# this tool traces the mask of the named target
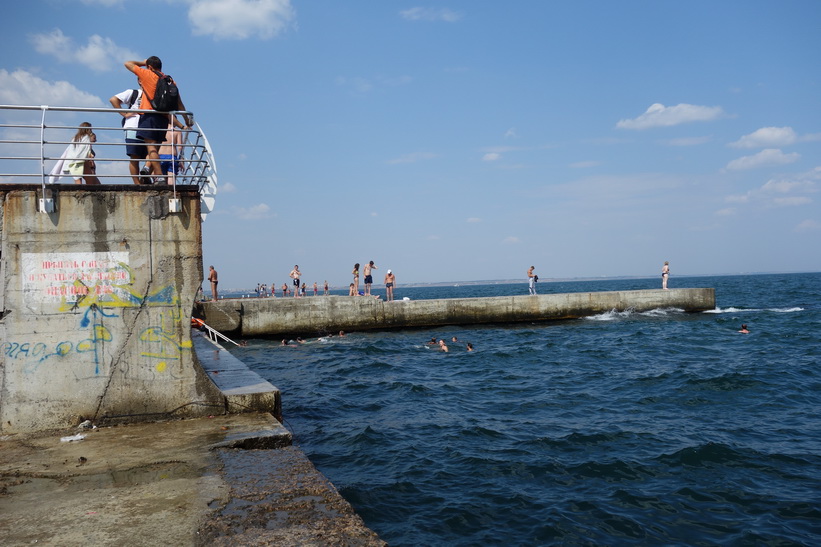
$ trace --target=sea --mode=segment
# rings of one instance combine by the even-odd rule
[[[690,314],[677,309],[609,313],[561,322],[454,326],[426,329],[367,332],[308,338],[305,344],[282,347],[279,340],[254,339],[230,351],[281,390],[285,422],[298,445],[379,536],[393,546],[524,545],[821,545],[821,273],[671,277],[670,288],[714,287],[716,309]],[[457,298],[527,294],[527,284],[510,284],[396,288],[396,299]],[[660,288],[660,278],[537,283],[540,294]],[[447,340],[447,354],[427,344],[431,338]],[[750,333],[738,333],[744,323]]]

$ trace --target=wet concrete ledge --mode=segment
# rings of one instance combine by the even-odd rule
[[[212,341],[203,332],[193,329],[191,335],[193,346],[197,361],[213,384],[219,389],[224,399],[226,412],[231,413],[254,412],[269,412],[281,422],[283,418],[281,396],[280,390],[251,370],[241,361],[219,344]]]
[[[711,288],[566,293],[479,298],[441,299],[387,302],[370,297],[334,296],[232,299],[197,304],[197,312],[209,326],[221,332],[248,337],[296,334],[327,334],[341,330],[354,331],[435,327],[439,326],[549,321],[574,319],[612,311],[645,311],[662,308],[677,308],[691,313],[715,309],[715,291]]]
[[[299,449],[290,445],[275,450],[243,450],[224,448],[233,442],[255,436],[290,435],[269,413],[246,413],[166,422],[135,424],[86,430],[72,429],[0,437],[0,527],[3,531],[3,546],[40,545],[69,546],[104,545],[152,546],[157,545],[386,545],[361,520],[328,480],[318,472]],[[61,443],[61,438],[83,434],[83,439]]]

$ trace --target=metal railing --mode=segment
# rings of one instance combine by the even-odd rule
[[[241,348],[243,345],[232,340],[218,331],[209,326],[203,321],[192,317],[192,327],[197,328],[204,331],[207,337],[214,343],[219,344],[219,340],[227,341]]]
[[[129,162],[136,161],[126,155],[126,128],[121,126],[122,113],[143,114],[155,111],[128,109],[10,105],[0,105],[0,183],[39,182],[45,191],[49,184],[75,182],[61,173],[51,174],[83,122],[89,122],[97,140],[90,144],[94,152],[93,162],[96,166],[95,178],[102,183],[131,183],[135,177],[142,183],[169,183],[176,197],[176,185],[197,185],[201,196],[203,216],[212,210],[217,188],[217,171],[213,152],[202,128],[196,122],[191,128],[173,129],[182,133],[182,144],[177,146],[182,153],[178,155],[179,169],[175,176],[158,181],[155,175],[143,172],[135,175],[129,171]],[[169,112],[173,116],[194,116],[190,111]],[[131,142],[132,146],[149,146]],[[142,159],[139,165],[144,166],[147,160]]]

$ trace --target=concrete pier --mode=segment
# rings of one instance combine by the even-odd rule
[[[711,288],[593,292],[477,298],[443,299],[387,302],[368,297],[330,296],[295,298],[266,298],[234,299],[200,303],[197,309],[208,325],[222,332],[246,337],[333,333],[340,330],[355,331],[459,325],[550,321],[574,319],[615,310],[647,311],[653,309],[673,308],[691,312],[699,312],[715,308],[715,291]]]

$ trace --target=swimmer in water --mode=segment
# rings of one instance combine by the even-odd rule
[[[444,340],[442,339],[440,339],[438,343],[439,345],[440,350],[444,352],[449,352],[449,350]]]
[[[748,329],[746,324],[742,324],[741,327],[741,329],[737,332],[741,333],[745,333],[746,334],[751,332]]]
[[[472,352],[474,349],[472,344],[471,343],[467,343],[466,348],[468,352]]]

